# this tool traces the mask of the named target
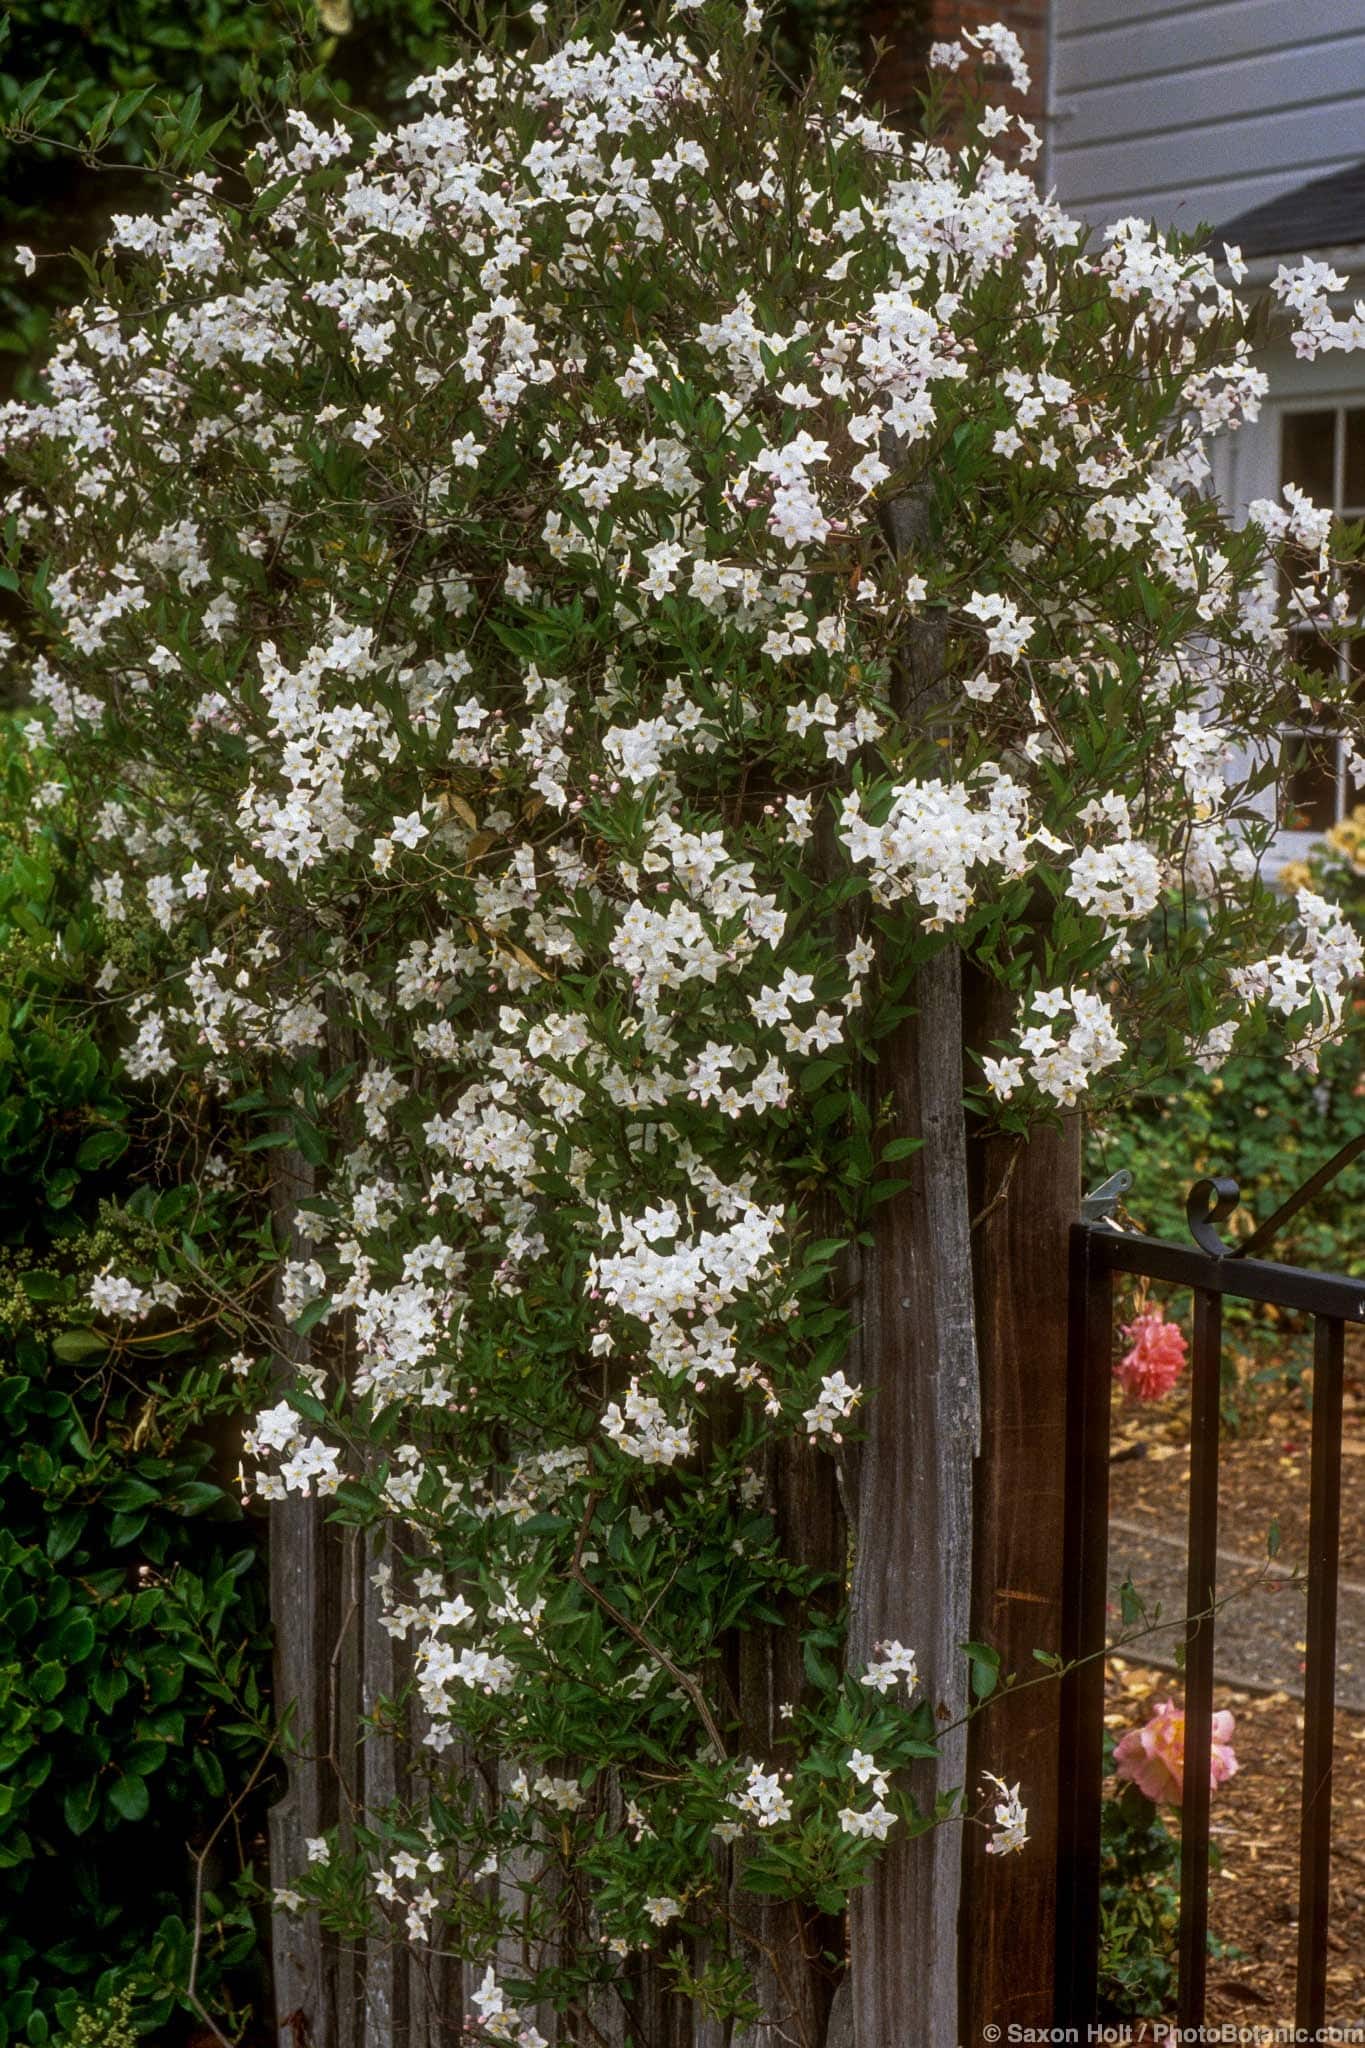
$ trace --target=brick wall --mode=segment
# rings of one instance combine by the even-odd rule
[[[999,20],[1019,37],[1033,78],[1028,95],[1017,95],[1005,88],[1001,96],[1042,131],[1046,109],[1048,0],[873,0],[861,17],[865,52],[870,65],[873,47],[880,41],[889,47],[872,72],[873,94],[894,114],[913,107],[915,95],[922,85],[930,42],[956,40],[961,31]]]

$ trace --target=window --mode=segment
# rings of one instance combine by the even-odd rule
[[[1281,420],[1280,479],[1305,491],[1318,506],[1331,507],[1340,518],[1365,518],[1365,407],[1330,406],[1284,413]],[[1279,812],[1282,829],[1321,833],[1347,814],[1365,792],[1353,787],[1341,743],[1330,723],[1311,724],[1312,711],[1305,711],[1305,724],[1280,733]],[[1365,678],[1365,641],[1327,646],[1309,629],[1298,636],[1297,658],[1309,669],[1349,681],[1354,674]]]

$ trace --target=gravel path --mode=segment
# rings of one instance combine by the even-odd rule
[[[1215,1662],[1219,1682],[1247,1692],[1281,1692],[1303,1698],[1306,1581],[1294,1571],[1293,1559],[1270,1561],[1220,1547],[1218,1597],[1223,1602],[1216,1619]],[[1174,1645],[1180,1640],[1185,1603],[1186,1546],[1183,1537],[1166,1535],[1140,1518],[1111,1517],[1109,1555],[1111,1634],[1123,1634],[1119,1588],[1130,1577],[1151,1617],[1159,1609],[1164,1619],[1154,1632],[1124,1647],[1120,1654],[1159,1669],[1175,1670]],[[1339,1583],[1337,1642],[1337,1705],[1345,1710],[1365,1713],[1365,1584],[1344,1577]]]

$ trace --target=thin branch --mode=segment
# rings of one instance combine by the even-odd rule
[[[991,1214],[1007,1200],[1010,1187],[1022,1149],[1021,1141],[1015,1139],[999,1187],[989,1202],[970,1220],[969,1228],[973,1233],[989,1218]]]
[[[615,1623],[668,1673],[691,1701],[718,1756],[723,1760],[728,1756],[726,1748],[699,1683],[632,1622],[592,1583],[583,1570],[581,1560],[586,1538],[595,1511],[596,1501],[594,1496],[589,1501],[578,1535],[573,1559],[568,1568],[568,1576],[578,1583]]]
[[[277,1733],[272,1731],[244,1786],[228,1804],[199,1851],[190,1851],[195,1867],[192,1946],[186,1981],[183,1994],[226,2048],[236,2048],[220,2031],[197,1999],[196,1991],[197,1975],[202,1944],[204,1872],[207,1859],[218,1838],[249,1796],[276,1747]]]

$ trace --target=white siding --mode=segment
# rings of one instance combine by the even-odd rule
[[[1053,0],[1048,174],[1064,207],[1094,221],[1135,213],[1190,230],[1202,222],[1218,223],[1313,178],[1365,159],[1365,0],[1114,0]]]

